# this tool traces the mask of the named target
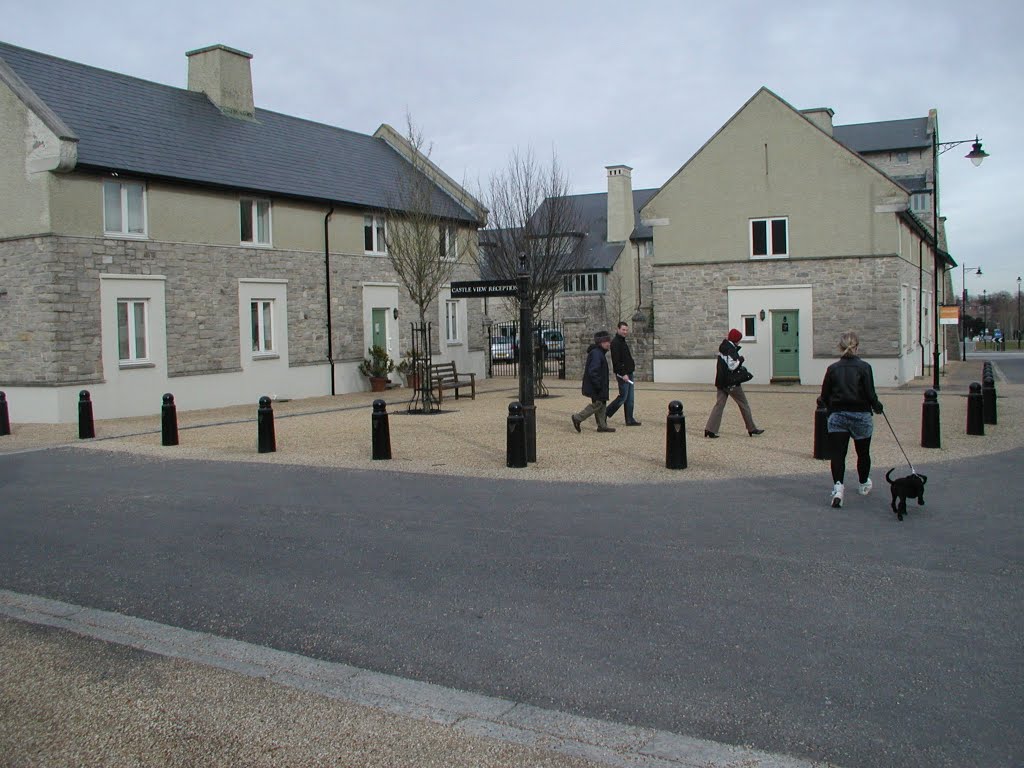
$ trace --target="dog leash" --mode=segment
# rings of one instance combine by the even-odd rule
[[[912,463],[903,448],[887,416],[883,411],[882,415],[890,429],[897,444],[904,456],[911,470],[911,474],[916,476],[918,474]]]

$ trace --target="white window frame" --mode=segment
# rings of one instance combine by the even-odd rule
[[[457,256],[456,246],[458,234],[455,225],[441,223],[439,226],[439,255],[442,260],[447,261],[455,261]]]
[[[457,344],[461,343],[461,339],[459,331],[459,322],[460,300],[446,300],[445,309],[446,344]]]
[[[791,250],[791,238],[788,223],[788,216],[750,218],[748,224],[748,251],[750,260],[779,259],[789,258]],[[784,221],[786,230],[786,249],[784,253],[773,253],[772,224],[777,221]],[[754,225],[759,222],[764,222],[766,230],[766,254],[754,254]]]
[[[741,340],[749,342],[756,341],[757,335],[757,316],[753,314],[741,315],[741,324],[743,336]],[[748,334],[747,324],[749,320],[753,327],[753,333]]]
[[[273,242],[272,229],[272,201],[266,198],[250,197],[240,197],[239,202],[239,229],[241,245],[252,247],[271,247]],[[252,240],[242,239],[241,227],[242,223],[242,209],[248,203],[251,217],[252,233]],[[266,204],[266,231],[267,237],[266,241],[259,240],[259,212],[260,204]]]
[[[275,300],[271,298],[255,298],[250,299],[250,339],[253,358],[277,357],[277,346],[275,342],[276,323],[274,316],[274,308]],[[257,338],[252,338],[252,326],[251,319],[254,305],[257,310]],[[270,323],[269,347],[266,343],[266,327],[268,314]]]
[[[927,192],[915,192],[910,195],[909,207],[912,212],[919,213],[929,212],[931,209],[931,194]]]
[[[101,204],[103,220],[103,230],[105,235],[114,237],[143,239],[148,238],[148,204],[147,185],[143,182],[108,178],[103,180],[101,187]],[[128,213],[128,198],[127,191],[129,186],[139,186],[142,191],[142,232],[127,231]],[[108,226],[106,211],[106,203],[107,187],[116,185],[119,189],[121,229],[112,229]]]
[[[372,214],[368,214],[364,216],[364,253],[372,255],[387,255],[387,218],[381,215]],[[371,250],[366,250],[365,246],[366,230],[367,226],[371,226]]]
[[[563,292],[567,294],[600,294],[605,293],[606,287],[606,275],[602,272],[580,272],[564,276],[563,282]]]
[[[141,298],[118,298],[115,316],[115,326],[117,330],[117,345],[119,366],[123,368],[141,365],[147,365],[151,363],[150,353],[151,349],[149,318],[149,299]],[[126,305],[128,354],[122,358],[120,332],[120,305]],[[137,347],[137,339],[135,330],[139,312],[141,315],[145,349],[141,356]]]

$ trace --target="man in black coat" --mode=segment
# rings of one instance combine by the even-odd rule
[[[581,423],[593,414],[598,424],[597,432],[614,432],[616,429],[607,426],[606,408],[609,397],[609,369],[606,356],[611,344],[611,338],[607,331],[600,331],[595,334],[594,343],[588,347],[585,367],[582,382],[582,393],[591,398],[591,404],[580,412],[571,416],[572,423],[577,432],[581,432]]]
[[[618,385],[618,395],[607,407],[606,415],[609,419],[616,413],[620,406],[624,407],[626,426],[638,426],[642,424],[634,418],[634,395],[635,389],[634,378],[635,364],[626,337],[629,331],[629,325],[624,321],[620,321],[617,328],[617,332],[611,343],[611,350],[612,370],[615,374]]]

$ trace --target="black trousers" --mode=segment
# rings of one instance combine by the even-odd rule
[[[845,432],[829,432],[828,436],[831,453],[831,469],[833,482],[843,482],[845,474],[845,465],[851,434]],[[871,437],[853,441],[857,457],[857,469],[860,483],[866,482],[869,476],[871,465],[870,451]]]

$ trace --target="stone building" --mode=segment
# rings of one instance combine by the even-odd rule
[[[642,221],[653,228],[653,302],[656,316],[654,378],[666,382],[712,382],[718,344],[731,327],[743,331],[743,350],[756,383],[782,382],[819,383],[828,364],[834,360],[840,332],[853,328],[861,334],[863,356],[873,364],[879,385],[898,385],[923,372],[926,351],[932,345],[933,267],[954,264],[944,249],[933,254],[931,231],[911,209],[927,201],[911,196],[927,192],[929,179],[922,147],[932,143],[927,136],[910,148],[903,176],[880,161],[880,155],[902,147],[856,146],[860,131],[832,128],[832,109],[797,110],[763,87],[658,190],[642,209]]]
[[[396,360],[409,344],[409,324],[417,315],[386,254],[388,227],[401,220],[400,179],[411,172],[414,148],[386,124],[370,136],[255,108],[249,54],[219,45],[188,52],[188,89],[169,87],[0,43],[0,356],[0,388],[6,390],[15,420],[54,422],[75,419],[78,389],[90,389],[98,418],[158,413],[161,393],[170,391],[183,409],[256,402],[258,396],[303,397],[360,390],[368,386],[356,369],[371,344],[382,344]],[[415,156],[432,184],[432,210],[447,222],[438,228],[439,259],[473,251],[485,211],[469,194],[426,158]],[[435,356],[484,375],[480,307],[442,292],[429,316],[435,327]],[[454,279],[473,279],[470,256],[456,266]]]

